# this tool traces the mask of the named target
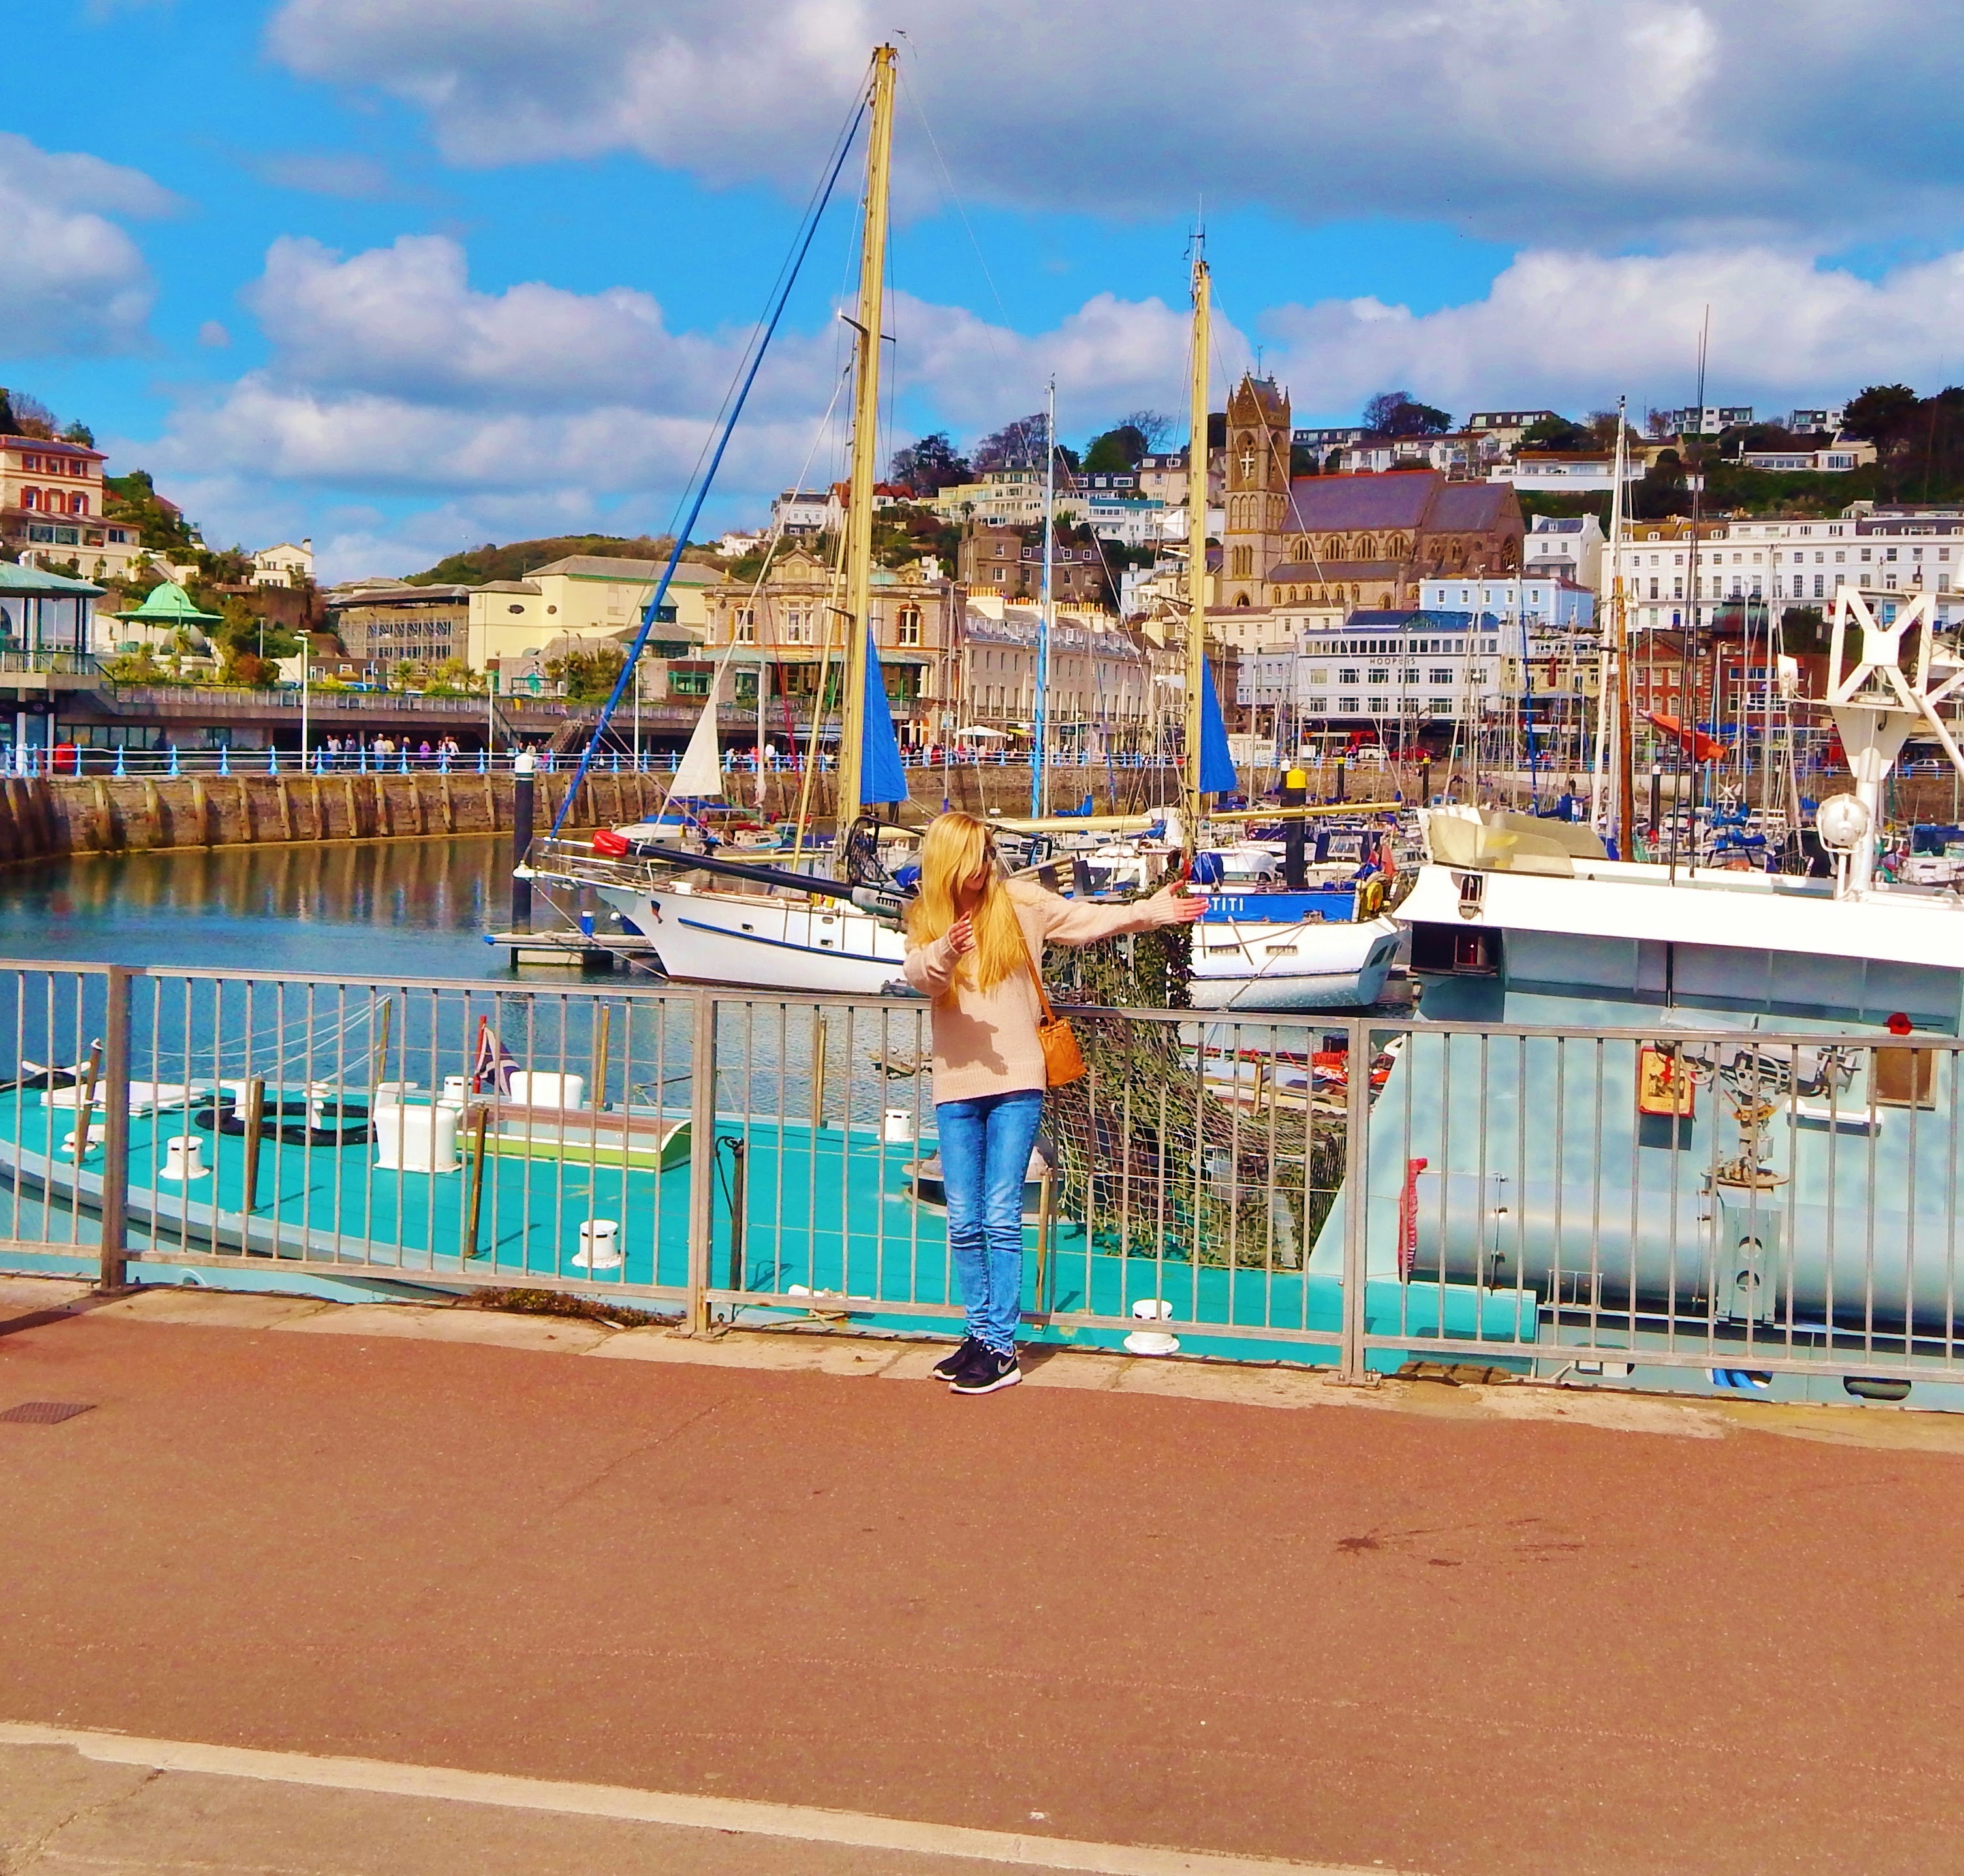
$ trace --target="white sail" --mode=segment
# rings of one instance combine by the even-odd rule
[[[669,792],[671,800],[722,797],[722,776],[715,716],[716,705],[713,698],[704,708],[676,773]]]

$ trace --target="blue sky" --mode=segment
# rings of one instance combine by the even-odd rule
[[[1964,373],[1956,84],[1964,27],[1896,0],[1854,10],[1814,0],[1246,0],[1231,12],[1144,0],[1124,8],[796,0],[53,0],[9,18],[10,123],[0,140],[0,379],[91,424],[119,468],[146,464],[220,541],[313,536],[326,577],[412,569],[468,542],[579,528],[656,532],[667,523],[822,156],[883,29],[904,27],[893,268],[897,336],[891,443],[943,425],[964,440],[1033,407],[1054,372],[1064,434],[1080,438],[1135,407],[1182,408],[1187,231],[1204,202],[1221,311],[1216,386],[1259,355],[1289,385],[1302,421],[1347,419],[1373,390],[1398,387],[1453,410],[1543,401],[1569,410],[1687,402],[1697,322],[1713,307],[1712,397],[1779,410],[1898,377],[1927,390]],[[836,467],[842,426],[822,424],[840,351],[832,308],[848,277],[851,202],[834,209],[709,519],[754,517],[775,487]]]

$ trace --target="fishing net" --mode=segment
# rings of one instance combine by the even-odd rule
[[[1343,1166],[1343,1065],[1314,1024],[1198,1016],[1190,1021],[1158,1021],[1125,1012],[1189,1007],[1191,933],[1173,927],[1048,953],[1047,978],[1054,1001],[1069,1007],[1089,1072],[1047,1095],[1044,1126],[1053,1147],[1061,1212],[1083,1225],[1096,1252],[1246,1269],[1298,1270],[1326,1219]]]

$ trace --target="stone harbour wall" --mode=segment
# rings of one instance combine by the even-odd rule
[[[514,821],[511,775],[458,772],[128,777],[0,778],[0,865],[68,856],[245,845],[509,834]],[[659,812],[667,791],[667,776],[597,770],[587,779],[566,825],[570,830],[631,822]],[[1162,772],[1107,772],[1103,768],[1053,769],[1052,806],[1077,806],[1088,792],[1101,814],[1152,806],[1173,787],[1173,777]],[[1031,780],[1026,766],[980,765],[954,769],[947,776],[949,805],[977,813],[1027,814]],[[790,773],[765,776],[762,808],[758,808],[756,776],[737,773],[727,778],[728,805],[772,820],[797,812],[802,778]],[[536,777],[535,826],[549,827],[573,779],[570,770]],[[942,771],[914,772],[914,805],[929,815],[943,806]],[[836,777],[823,773],[811,777],[809,810],[816,820],[830,819]]]

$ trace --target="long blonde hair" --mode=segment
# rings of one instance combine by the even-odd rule
[[[971,917],[976,949],[958,962],[957,976],[984,991],[1028,969],[1028,952],[1009,891],[997,869],[993,837],[985,823],[958,810],[944,813],[931,823],[920,850],[920,887],[906,915],[908,934],[917,945],[931,943],[944,936],[957,920],[957,890],[980,871],[985,877],[980,901]]]

